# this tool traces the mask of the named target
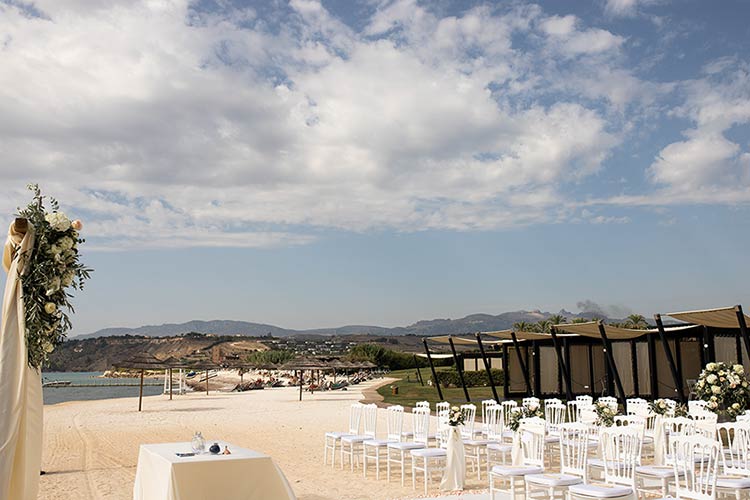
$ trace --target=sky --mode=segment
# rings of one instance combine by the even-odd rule
[[[35,182],[61,202],[64,213],[84,221],[82,260],[96,271],[84,291],[77,293],[73,335],[110,327],[216,319],[246,320],[293,328],[319,328],[350,324],[407,325],[419,320],[526,309],[578,311],[599,308],[610,315],[643,314],[748,303],[750,216],[750,2],[686,0],[419,1],[411,0],[200,0],[0,0],[0,213],[12,215],[31,198],[25,184]]]

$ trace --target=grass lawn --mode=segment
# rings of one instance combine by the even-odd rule
[[[401,370],[388,373],[388,377],[401,379],[391,384],[380,388],[376,391],[384,397],[384,402],[388,404],[397,404],[406,407],[413,407],[416,402],[426,400],[433,404],[441,401],[434,386],[429,386],[426,382],[430,375],[429,368],[425,369],[420,369],[425,383],[424,387],[419,383],[415,369]],[[465,403],[466,399],[462,387],[445,388],[441,387],[445,401],[455,404]],[[478,403],[485,399],[493,399],[491,387],[472,387],[468,388],[472,403]],[[503,398],[503,386],[496,386],[498,397]],[[398,387],[399,395],[392,395],[392,386]],[[437,371],[448,369],[447,367],[437,367]]]

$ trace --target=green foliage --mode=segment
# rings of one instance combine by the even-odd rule
[[[34,193],[32,202],[23,210],[19,209],[19,217],[25,218],[34,234],[34,245],[31,252],[22,254],[20,258],[27,271],[20,276],[24,297],[26,330],[25,334],[28,353],[28,365],[40,369],[54,348],[63,342],[72,326],[69,315],[75,312],[70,300],[73,296],[65,289],[81,290],[93,270],[83,265],[79,260],[78,245],[86,240],[79,238],[80,221],[71,222],[59,209],[59,203],[54,199],[50,199],[51,213],[44,208],[44,198],[37,184],[32,184],[27,187]]]
[[[247,360],[250,363],[259,365],[264,364],[282,364],[287,362],[294,358],[295,356],[293,352],[288,350],[277,350],[257,351],[248,355]]]
[[[480,387],[489,386],[489,379],[485,370],[477,371],[464,371],[464,380],[467,387]],[[438,372],[438,381],[442,387],[461,387],[461,382],[457,371],[454,367],[450,369]],[[504,379],[504,371],[494,368],[491,370],[493,381],[496,386],[502,386]]]
[[[351,348],[346,357],[352,361],[369,361],[380,367],[387,367],[393,370],[398,370],[416,367],[414,354],[395,351],[376,344],[365,343],[357,345]],[[428,363],[426,359],[417,357],[417,363],[419,367],[426,367]]]

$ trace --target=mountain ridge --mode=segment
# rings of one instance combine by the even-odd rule
[[[591,313],[573,313],[563,310],[557,313],[544,312],[537,309],[529,311],[523,310],[505,312],[495,315],[484,313],[474,313],[458,319],[440,318],[418,321],[408,326],[386,327],[371,325],[346,325],[337,327],[296,330],[268,324],[234,320],[193,320],[182,323],[167,323],[160,325],[145,325],[133,328],[121,327],[109,327],[87,334],[72,336],[71,339],[83,339],[125,335],[155,337],[164,337],[184,334],[193,332],[206,334],[227,335],[263,336],[271,334],[275,337],[301,335],[340,335],[373,334],[388,336],[405,335],[411,334],[417,335],[456,334],[507,329],[517,322],[536,322],[550,317],[556,314],[561,314],[570,320],[582,317],[591,318]]]

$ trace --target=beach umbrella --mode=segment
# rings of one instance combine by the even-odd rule
[[[284,370],[300,371],[300,387],[299,400],[302,400],[303,385],[302,380],[302,375],[305,370],[327,369],[330,368],[329,363],[314,357],[306,356],[302,356],[289,361],[283,364],[279,369]]]
[[[168,368],[164,361],[156,357],[149,353],[142,353],[115,364],[115,368],[123,368],[140,370],[139,408],[138,406],[139,413],[142,409],[143,383],[145,370],[159,370]]]

